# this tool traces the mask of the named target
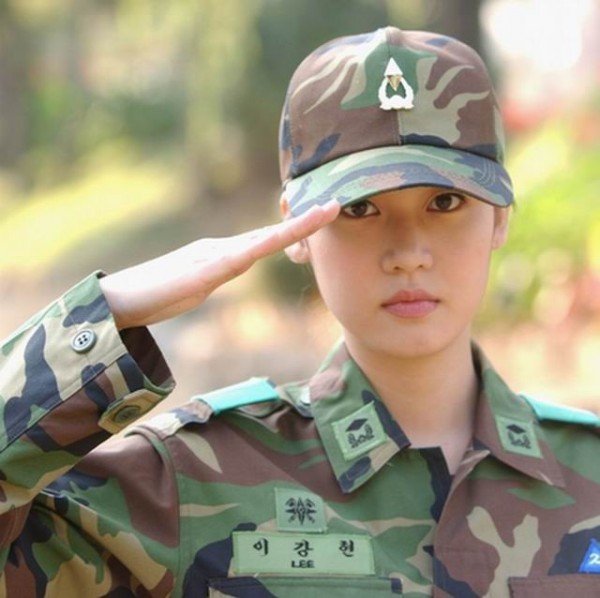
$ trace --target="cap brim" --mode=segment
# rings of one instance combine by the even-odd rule
[[[436,186],[457,190],[493,205],[505,207],[513,203],[513,193],[510,177],[502,165],[488,158],[461,150],[423,145],[406,145],[375,148],[358,152],[336,159],[291,180],[285,185],[285,192],[292,215],[299,215],[315,204],[321,205],[334,198],[343,206],[382,192],[418,186]]]

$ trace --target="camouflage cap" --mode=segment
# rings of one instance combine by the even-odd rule
[[[514,201],[510,177],[503,166],[504,150],[503,126],[495,94],[484,63],[473,49],[455,39],[430,32],[405,31],[389,26],[370,33],[337,38],[319,47],[304,59],[291,77],[281,118],[279,137],[280,174],[291,213],[297,215],[334,197],[344,205],[383,191],[426,185],[456,189],[496,206],[508,206]]]

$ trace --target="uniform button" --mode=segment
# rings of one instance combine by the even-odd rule
[[[97,339],[97,335],[93,330],[89,329],[84,329],[77,333],[73,338],[71,342],[71,346],[75,352],[80,353],[85,353],[89,351],[95,344]]]
[[[310,390],[308,387],[304,387],[301,392],[301,393],[299,397],[300,402],[305,405],[310,405],[311,401],[310,396]]]
[[[129,405],[125,406],[115,413],[112,419],[117,424],[123,424],[138,418],[137,417],[141,414],[142,408],[138,405]]]

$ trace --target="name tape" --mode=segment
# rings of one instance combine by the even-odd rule
[[[365,535],[355,534],[326,534],[322,535],[289,533],[233,532],[233,567],[236,573],[280,573],[305,576],[326,574],[371,575],[375,573],[371,538]]]

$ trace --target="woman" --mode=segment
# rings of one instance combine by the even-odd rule
[[[471,322],[485,288],[491,252],[505,242],[513,190],[503,165],[502,131],[497,105],[485,67],[473,50],[455,40],[435,34],[386,28],[367,34],[336,39],[315,50],[299,66],[290,82],[280,128],[283,222],[230,238],[200,240],[152,261],[110,275],[95,272],[33,318],[2,345],[1,369],[4,432],[0,463],[2,469],[4,590],[7,595],[310,596],[325,590],[332,596],[426,595],[447,596],[520,596],[597,595],[600,590],[600,469],[597,465],[597,418],[590,413],[549,406],[512,393],[471,338]],[[124,439],[107,447],[95,447],[153,407],[174,388],[172,377],[146,326],[195,308],[222,284],[247,270],[256,260],[284,248],[292,261],[311,264],[324,300],[342,326],[344,335],[311,379],[276,386],[261,377],[193,398],[188,404],[131,429]]]

